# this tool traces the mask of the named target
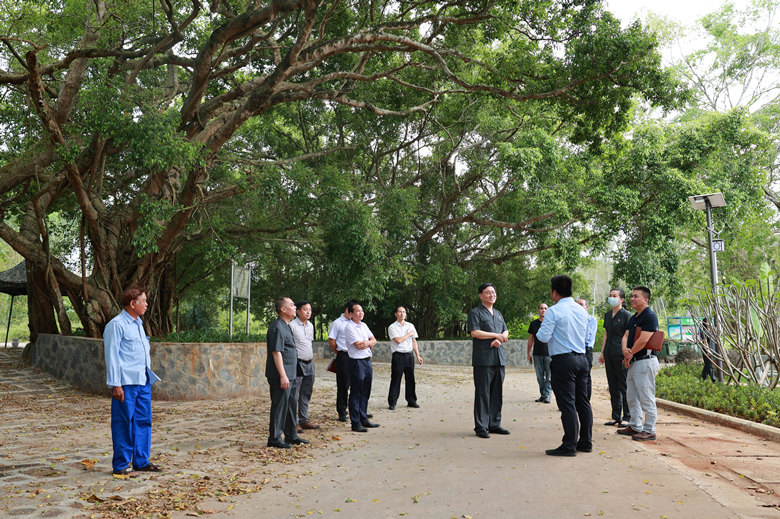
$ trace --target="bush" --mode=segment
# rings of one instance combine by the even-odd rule
[[[780,418],[777,411],[780,407],[780,393],[754,384],[734,386],[704,381],[700,378],[701,365],[691,364],[678,364],[661,370],[656,381],[656,395],[660,398],[768,425],[780,427]]]
[[[208,329],[206,330],[188,330],[169,334],[163,337],[152,337],[151,342],[198,343],[235,343],[266,342],[266,334],[250,334],[234,332],[232,340],[227,331]]]
[[[698,349],[692,346],[680,346],[676,355],[675,356],[675,363],[697,363],[702,362],[702,355]]]

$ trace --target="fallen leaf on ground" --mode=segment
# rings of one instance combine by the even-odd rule
[[[105,501],[94,494],[92,494],[85,500],[90,503],[95,503]]]
[[[92,460],[86,459],[81,461],[81,464],[84,465],[85,470],[89,470],[94,468],[94,467],[97,462],[97,460]]]

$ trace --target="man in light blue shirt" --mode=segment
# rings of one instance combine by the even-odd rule
[[[551,299],[555,304],[548,309],[543,322],[536,335],[536,339],[548,343],[548,348],[551,359],[551,383],[561,415],[564,434],[561,446],[546,451],[547,455],[575,457],[578,452],[592,452],[592,429],[593,415],[587,393],[588,364],[585,355],[585,342],[588,326],[589,314],[572,299],[572,279],[564,275],[553,276],[551,283]]]
[[[588,361],[588,391],[587,389],[588,400],[590,401],[592,394],[592,377],[591,372],[593,364],[593,351],[598,325],[598,321],[594,316],[590,315],[585,339],[586,353],[586,357]],[[576,302],[588,312],[589,307],[588,302],[584,299],[580,299]]]
[[[104,346],[108,385],[112,392],[111,426],[113,449],[113,475],[120,477],[138,477],[138,471],[161,472],[162,468],[150,462],[152,413],[151,406],[151,385],[160,379],[150,370],[150,347],[140,316],[144,314],[148,306],[145,289],[130,286],[122,295],[123,311],[109,322],[104,331]]]

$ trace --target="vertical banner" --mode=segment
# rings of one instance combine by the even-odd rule
[[[242,298],[247,300],[246,333],[249,334],[250,330],[250,313],[251,291],[251,269],[247,268],[237,267],[233,261],[231,261],[230,292],[230,305],[229,328],[229,333],[231,340],[233,333],[233,298]]]

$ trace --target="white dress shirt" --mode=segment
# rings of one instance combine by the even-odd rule
[[[405,321],[402,326],[397,320],[388,327],[388,333],[391,343],[391,352],[408,353],[413,351],[413,339],[419,337],[413,324]],[[409,332],[413,332],[412,336],[400,343],[398,343],[393,339],[397,337],[402,337],[408,334]]]
[[[329,331],[329,339],[333,339],[336,341],[337,351],[348,351],[346,340],[343,331],[345,324],[352,321],[349,319],[345,318],[343,314],[331,324]]]
[[[372,348],[358,349],[354,344],[359,341],[368,341],[373,335],[365,323],[356,323],[350,319],[345,325],[344,329],[344,333],[348,347],[348,353],[350,358],[355,359],[359,359],[370,358],[372,355]]]

